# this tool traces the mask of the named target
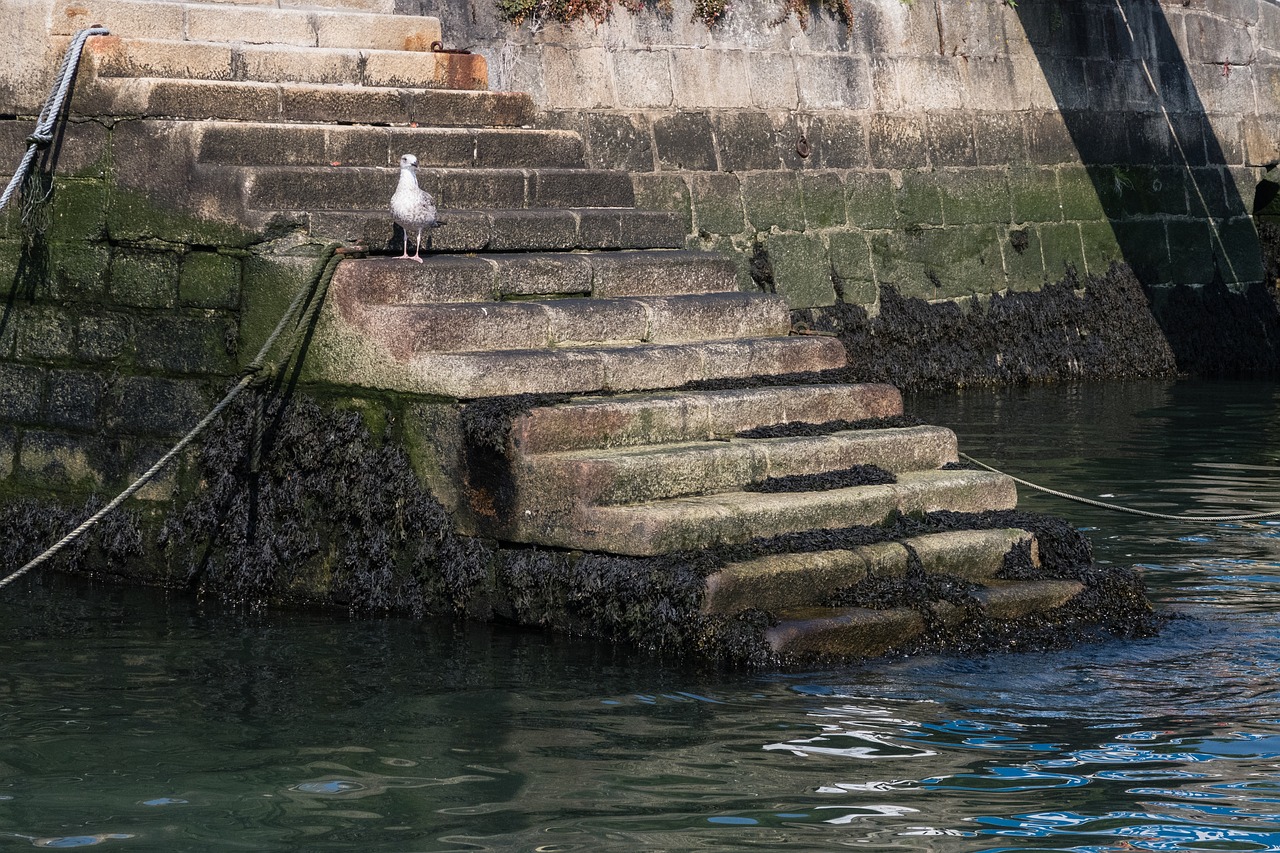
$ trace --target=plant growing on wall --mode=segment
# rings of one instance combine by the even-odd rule
[[[599,24],[605,22],[611,13],[615,3],[632,13],[638,13],[652,3],[659,13],[668,16],[673,14],[673,0],[495,0],[505,20],[518,25],[529,19],[553,21],[566,25],[587,18]],[[692,0],[694,20],[701,20],[709,27],[715,25],[729,8],[730,0]],[[782,0],[781,14],[770,23],[777,25],[795,15],[802,28],[807,28],[812,0]],[[840,20],[848,31],[852,31],[853,19],[852,0],[817,0],[821,8]],[[997,0],[1004,6],[1016,8],[1019,0]],[[911,5],[916,0],[899,0],[905,5]]]

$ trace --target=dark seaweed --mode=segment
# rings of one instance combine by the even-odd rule
[[[160,538],[175,565],[184,566],[188,582],[249,602],[292,598],[312,573],[327,571],[332,575],[328,601],[367,610],[423,613],[461,611],[481,595],[490,575],[491,554],[476,542],[456,535],[449,515],[424,487],[403,451],[384,436],[373,437],[358,411],[323,408],[312,400],[298,396],[273,400],[265,407],[262,451],[254,453],[255,400],[238,400],[220,424],[209,431],[196,461],[203,488],[177,512],[167,518]]]
[[[771,477],[745,485],[742,491],[767,493],[804,492],[820,491],[869,485],[884,485],[896,483],[897,479],[892,473],[874,465],[867,464],[813,474]]]
[[[932,303],[902,296],[892,285],[880,288],[880,313],[872,319],[861,307],[845,304],[810,311],[813,328],[837,333],[848,352],[852,381],[888,382],[908,391],[974,386],[1100,378],[1146,378],[1175,376],[1180,368],[1141,285],[1126,265],[1114,264],[1105,274],[1081,280],[1075,271],[1038,291],[991,295],[986,304],[975,303],[966,309],[953,302]]]
[[[870,430],[900,428],[906,428],[923,425],[924,421],[916,417],[903,414],[882,418],[869,418],[852,421],[846,420],[834,420],[817,424],[797,421],[758,427],[738,432],[735,437],[746,439],[759,439],[827,435],[835,432],[855,430]]]

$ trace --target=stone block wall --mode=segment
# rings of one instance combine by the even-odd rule
[[[632,171],[640,204],[679,211],[687,221],[690,245],[727,251],[739,260],[743,286],[776,287],[797,309],[847,301],[873,306],[879,287],[892,284],[904,294],[933,300],[1038,288],[1071,266],[1081,273],[1101,273],[1115,260],[1128,261],[1146,286],[1201,285],[1216,277],[1237,288],[1264,277],[1251,213],[1255,186],[1280,157],[1280,6],[1264,0],[1033,0],[1012,7],[995,0],[854,0],[850,27],[814,8],[806,28],[765,0],[734,2],[722,21],[709,29],[680,1],[672,14],[618,11],[603,25],[530,20],[517,27],[499,20],[489,0],[455,0],[444,8],[421,0],[398,0],[399,11],[439,14],[450,44],[486,54],[494,87],[530,91],[550,124],[579,130],[587,142],[591,165]]]
[[[268,258],[247,249],[251,237],[226,226],[159,210],[143,197],[120,188],[112,177],[118,168],[142,168],[146,162],[129,156],[127,122],[109,125],[93,121],[69,122],[57,146],[57,168],[48,203],[36,208],[33,224],[25,224],[17,203],[0,213],[0,280],[8,284],[0,314],[0,489],[5,496],[55,494],[74,500],[88,493],[114,494],[142,473],[219,400],[265,334],[255,327],[253,307],[269,295],[246,296],[244,282],[267,265],[310,264],[310,258]],[[29,121],[0,121],[0,157],[15,164],[23,152]],[[139,493],[143,500],[165,501],[173,494],[183,471],[179,464]],[[291,270],[280,288],[295,288],[302,276]]]

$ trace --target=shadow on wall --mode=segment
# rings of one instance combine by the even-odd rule
[[[1016,11],[1060,110],[1069,141],[1086,167],[1124,258],[1142,284],[1182,371],[1203,374],[1234,374],[1280,370],[1280,317],[1270,282],[1264,281],[1264,246],[1251,216],[1254,176],[1244,167],[1247,136],[1263,132],[1254,105],[1255,52],[1250,28],[1194,10],[1174,9],[1147,0],[1041,0],[1019,3]],[[1246,115],[1243,133],[1215,131],[1211,114]],[[1032,132],[1063,133],[1064,127],[1046,122]],[[1174,32],[1185,33],[1185,52]]]

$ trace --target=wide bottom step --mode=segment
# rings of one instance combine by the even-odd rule
[[[1051,611],[1067,603],[1086,588],[1080,581],[1060,579],[995,582],[972,593],[964,604],[945,601],[929,602],[927,611],[923,608],[896,607],[887,609],[814,607],[793,609],[779,614],[780,621],[766,632],[765,639],[774,654],[790,657],[851,659],[875,657],[907,646],[923,637],[934,622],[944,628],[956,628],[973,619],[1013,620]]]

